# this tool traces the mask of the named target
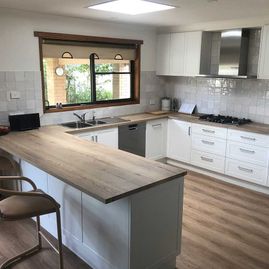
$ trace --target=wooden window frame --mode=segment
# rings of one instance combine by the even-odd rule
[[[67,111],[98,108],[102,107],[119,106],[135,104],[140,104],[140,83],[141,61],[141,46],[144,42],[141,40],[133,40],[127,39],[113,38],[90,36],[78,35],[58,33],[44,32],[37,32],[35,31],[33,36],[38,37],[39,43],[40,70],[41,72],[42,93],[43,105],[43,109],[44,113],[62,112]],[[58,108],[51,108],[47,109],[45,102],[45,84],[44,75],[43,58],[43,54],[42,45],[44,40],[66,41],[89,42],[104,44],[121,45],[130,45],[135,46],[136,52],[136,57],[134,61],[134,75],[133,90],[131,100],[115,100],[99,101],[95,103],[89,104],[73,105],[71,104],[60,109]]]

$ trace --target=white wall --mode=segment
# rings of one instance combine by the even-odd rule
[[[211,31],[228,29],[243,28],[247,28],[260,27],[266,24],[269,24],[269,16],[265,16],[267,17],[251,18],[239,19],[220,21],[212,21],[200,23],[196,23],[187,25],[180,25],[168,27],[159,27],[158,29],[158,33],[175,32],[195,31],[200,30],[207,31]]]
[[[41,120],[42,124],[52,124],[67,121],[75,120],[73,112],[49,113],[43,114],[42,107],[40,68],[38,38],[34,36],[34,31],[38,31],[86,35],[143,40],[141,63],[141,97],[140,104],[116,107],[101,108],[96,110],[97,117],[137,113],[147,111],[158,110],[160,105],[160,99],[164,93],[164,88],[161,87],[159,80],[155,75],[155,57],[156,35],[156,28],[148,26],[139,26],[121,23],[113,23],[68,17],[48,15],[0,8],[0,124],[7,124],[9,113],[19,112],[26,113],[39,112],[41,116]],[[20,92],[21,98],[18,100],[9,100],[8,96],[12,90]],[[155,104],[151,104],[153,100]]]
[[[142,47],[142,71],[151,71],[155,70],[155,51],[156,29],[148,26],[137,26],[125,24],[113,23],[66,17],[40,14],[0,8],[0,71],[36,71],[40,70],[39,63],[39,57],[38,38],[34,37],[33,31],[41,31],[76,34],[99,36],[119,38],[138,39],[144,40],[144,44]]]

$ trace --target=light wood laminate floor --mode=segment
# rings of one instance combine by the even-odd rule
[[[189,173],[186,178],[185,185],[182,245],[182,253],[177,259],[177,269],[269,269],[269,196],[264,195],[229,184],[195,173]],[[29,246],[34,242],[35,230],[32,222],[28,220],[19,222],[0,222],[0,263],[7,257],[9,257]],[[57,255],[45,244],[45,248],[41,253],[15,266],[16,269],[32,269],[41,268],[52,269],[57,268]],[[71,252],[66,249],[64,250],[65,269],[77,268],[82,269],[91,269],[87,265]]]

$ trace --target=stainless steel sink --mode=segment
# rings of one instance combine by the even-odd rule
[[[126,120],[116,117],[107,117],[105,118],[104,118],[96,120],[91,120],[84,122],[77,121],[73,122],[69,122],[61,124],[62,126],[74,129],[79,129],[84,128],[91,127],[99,125],[110,124],[126,122],[128,122],[128,120]]]
[[[91,120],[93,121],[88,121],[85,123],[92,125],[97,125],[106,124],[107,122],[100,120]]]
[[[77,129],[90,127],[94,125],[84,122],[86,123],[82,122],[69,122],[61,124],[61,125],[65,127]]]

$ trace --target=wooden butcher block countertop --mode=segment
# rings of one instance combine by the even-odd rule
[[[170,113],[169,118],[181,120],[199,124],[207,125],[224,128],[236,130],[240,131],[251,132],[260,134],[269,135],[269,125],[267,124],[258,123],[254,122],[242,125],[237,126],[237,125],[222,124],[220,123],[211,122],[200,120],[198,115],[189,115],[178,113],[176,114],[171,114]]]
[[[22,132],[11,132],[10,134],[0,137],[0,148],[11,154],[24,160],[53,176],[105,203],[109,203],[124,197],[185,175],[186,171],[182,169],[146,159],[132,154],[93,142],[82,140],[81,138],[65,133],[66,129],[55,126],[43,127],[38,130],[34,130]]]
[[[253,122],[251,123],[238,126],[234,125],[224,124],[204,121],[199,119],[199,115],[189,115],[181,113],[173,112],[166,112],[168,113],[158,114],[144,113],[122,116],[120,118],[127,121],[125,122],[115,123],[111,124],[99,125],[92,127],[80,129],[68,129],[67,132],[73,134],[86,132],[115,127],[128,124],[132,124],[154,120],[163,119],[167,118],[176,119],[193,123],[208,125],[218,127],[237,130],[242,131],[251,132],[260,134],[269,135],[269,124],[265,124]]]

